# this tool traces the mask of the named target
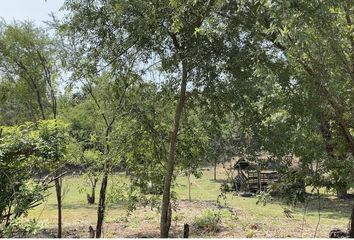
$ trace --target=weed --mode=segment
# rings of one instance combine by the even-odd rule
[[[246,238],[253,238],[254,236],[254,231],[250,229],[249,229],[246,234]]]
[[[207,210],[200,216],[195,218],[195,223],[194,223],[197,229],[199,229],[203,230],[207,232],[215,232],[215,233],[220,231],[221,223],[221,216],[220,212],[213,211],[211,210]]]

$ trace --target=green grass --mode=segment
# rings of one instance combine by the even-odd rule
[[[86,195],[90,190],[83,177],[79,176],[70,176],[64,178],[63,185],[63,221],[64,225],[70,226],[74,224],[79,224],[83,222],[91,224],[95,223],[97,215],[97,204],[87,204],[87,199]],[[57,223],[57,208],[55,191],[54,187],[49,190],[48,196],[43,204],[31,210],[27,218],[32,218],[37,219],[47,227],[54,227]],[[111,215],[116,214],[121,214],[125,212],[125,204],[117,205],[119,204],[108,204],[107,209],[109,210],[107,214],[107,221],[111,220]],[[113,176],[109,179],[109,183],[116,181],[120,181],[122,177]],[[96,190],[96,199],[98,199],[100,185],[97,185]],[[110,188],[108,186],[108,193],[110,192]]]
[[[256,197],[246,198],[232,195],[234,193],[227,193],[227,203],[229,206],[247,210],[256,216],[262,217],[273,216],[278,216],[283,213],[284,207],[288,208],[289,207],[280,201],[274,201],[274,203],[269,203],[265,206],[256,203],[258,199]],[[334,221],[347,222],[350,215],[350,210],[353,202],[349,200],[339,200],[334,198],[334,195],[321,189],[321,221]],[[222,172],[219,169],[219,177],[217,181],[213,180],[213,171],[205,171],[202,178],[196,179],[192,177],[191,194],[193,200],[211,200],[216,201],[217,197],[220,193],[220,183],[224,180]],[[186,177],[178,177],[178,184],[175,190],[180,199],[188,199],[188,183]],[[309,204],[307,214],[308,220],[317,222],[318,218],[318,201],[313,201]],[[303,215],[304,209],[304,204],[299,204],[299,206],[292,209],[296,215]]]
[[[229,211],[222,211],[222,216],[223,222],[226,228],[233,229],[231,233],[223,231],[219,234],[240,234],[235,236],[247,237],[247,234],[251,235],[267,237],[284,237],[288,236],[286,231],[279,233],[279,226],[286,229],[296,226],[296,228],[290,236],[299,236],[299,229],[302,225],[304,209],[303,205],[296,208],[292,208],[294,218],[288,219],[284,216],[284,208],[288,207],[280,201],[275,201],[264,206],[262,204],[256,205],[257,197],[246,198],[233,195],[233,192],[226,194],[226,202],[228,206],[236,209],[238,219],[233,219]],[[87,204],[86,197],[88,189],[83,178],[79,176],[69,176],[64,179],[63,219],[64,227],[95,225],[95,221],[97,216],[97,206]],[[123,227],[124,231],[130,231],[134,233],[146,225],[149,231],[158,231],[159,215],[156,211],[151,211],[147,209],[142,210],[135,215],[130,217],[126,215],[127,204],[123,202],[115,204],[108,204],[105,222],[111,224],[116,224]],[[324,237],[332,227],[337,227],[345,229],[347,225],[352,202],[347,200],[338,200],[326,193],[325,197],[321,201],[321,218],[319,230]],[[217,198],[220,193],[220,185],[224,178],[223,169],[218,169],[218,181],[213,181],[213,171],[203,171],[203,176],[198,179],[191,177],[191,195],[193,202],[210,202],[215,203]],[[57,220],[57,214],[55,193],[53,188],[52,188],[46,201],[41,205],[30,211],[28,217],[30,219],[35,218],[47,228],[55,228]],[[317,201],[313,201],[309,205],[305,220],[305,226],[308,232],[306,236],[310,237],[312,229],[314,229],[318,222]],[[188,186],[187,177],[181,176],[177,178],[174,190],[179,200],[188,200]],[[190,222],[205,210],[196,208],[197,209],[185,209],[175,213],[177,222]],[[109,179],[108,193],[111,185],[126,181],[124,176],[114,176]],[[100,186],[99,183],[97,187],[96,199],[97,199]],[[172,227],[176,224],[172,223]],[[225,235],[232,237],[233,235]]]

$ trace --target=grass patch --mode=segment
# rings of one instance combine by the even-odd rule
[[[217,210],[216,201],[220,193],[220,185],[225,179],[222,168],[218,168],[217,181],[213,180],[213,171],[205,169],[201,178],[191,177],[191,192],[192,202],[188,202],[188,185],[187,178],[183,175],[178,177],[174,187],[178,200],[179,208],[173,214],[171,231],[174,236],[181,237],[184,223],[193,225],[190,231],[190,237],[199,237],[208,236],[208,232],[219,228],[218,237],[312,237],[318,221],[318,202],[315,200],[309,203],[308,210],[303,223],[304,204],[291,209],[293,218],[287,218],[284,213],[285,205],[280,201],[275,199],[265,206],[261,204],[257,205],[257,197],[248,198],[236,196],[231,192],[225,194],[226,198],[226,206],[233,209],[237,217],[233,216],[227,209]],[[90,190],[81,176],[67,176],[64,180],[63,219],[65,236],[78,237],[88,237],[87,229],[89,225],[95,226],[97,215],[97,205],[91,205],[87,203],[86,194]],[[112,204],[108,204],[105,221],[106,236],[117,237],[158,236],[159,228],[159,213],[152,211],[149,207],[136,209],[131,215],[127,216],[127,203],[123,201]],[[324,191],[321,201],[321,218],[317,236],[328,237],[328,232],[333,228],[346,229],[353,200],[339,200],[329,193]],[[27,220],[34,219],[47,228],[55,232],[57,221],[57,214],[55,192],[53,187],[46,201],[41,205],[30,211]],[[109,179],[108,191],[112,190],[111,186],[117,186],[127,181],[123,175],[113,176]],[[95,199],[98,201],[99,183]],[[219,219],[212,212],[221,214]],[[219,226],[213,223],[220,221]],[[194,226],[194,222],[200,223]],[[75,234],[69,234],[75,230]]]

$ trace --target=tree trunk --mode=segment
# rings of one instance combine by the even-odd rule
[[[55,185],[57,201],[58,219],[58,231],[57,238],[61,238],[62,236],[62,193],[61,189],[62,187],[61,180],[62,179],[59,178],[55,179]]]
[[[108,179],[108,173],[109,172],[105,171],[102,181],[100,192],[98,208],[98,214],[96,230],[96,238],[100,238],[101,237],[103,221],[104,220],[105,206],[106,191]]]
[[[95,202],[95,192],[96,186],[98,179],[96,178],[94,178],[94,180],[92,188],[92,193],[91,195],[92,199],[94,205]]]
[[[346,198],[347,196],[347,190],[349,190],[345,187],[338,187],[337,189],[336,187],[337,198],[342,199]]]
[[[46,119],[44,111],[44,109],[42,101],[39,90],[38,90],[36,85],[35,84],[36,91],[35,89],[37,101],[39,105],[41,116],[44,121]]]
[[[354,238],[354,204],[352,207],[352,211],[351,216],[350,223],[349,238]]]
[[[191,185],[190,176],[190,172],[188,175],[188,193],[189,201],[191,201]]]
[[[7,213],[5,225],[6,227],[10,225],[11,210],[12,205],[12,201],[11,199],[8,209],[8,213]]]
[[[87,194],[87,199],[89,204],[95,204],[95,192],[97,191],[95,191],[98,179],[95,177],[91,182],[91,187],[92,187],[91,191],[91,195],[89,194]]]
[[[215,182],[217,179],[216,173],[217,167],[217,163],[215,160],[214,165],[214,178]]]
[[[175,160],[176,151],[177,137],[178,132],[181,118],[184,106],[186,97],[187,73],[186,66],[182,62],[182,78],[178,104],[177,105],[174,119],[173,130],[171,136],[169,154],[167,162],[166,172],[164,180],[164,185],[162,203],[161,213],[160,228],[160,238],[167,238],[169,233],[168,218],[168,214],[170,203],[170,198],[171,184],[173,175]]]
[[[258,192],[259,194],[261,191],[261,178],[260,169],[257,169],[257,178]]]

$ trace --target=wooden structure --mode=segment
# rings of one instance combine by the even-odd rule
[[[244,159],[239,159],[234,166],[235,169],[237,169],[237,174],[234,180],[234,184],[237,191],[249,191],[254,193],[268,190],[269,185],[279,180],[278,172],[273,170],[263,170],[257,165],[252,164]]]

